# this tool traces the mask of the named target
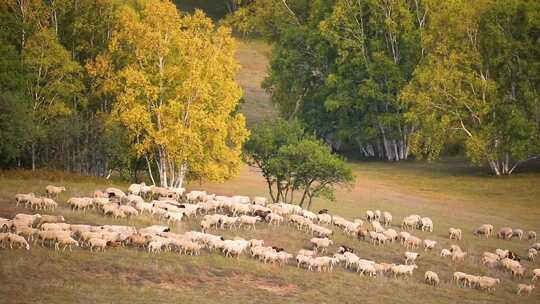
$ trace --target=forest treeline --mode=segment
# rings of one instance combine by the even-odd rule
[[[235,41],[228,27],[218,26],[201,11],[187,13],[179,11],[173,2],[157,0],[54,0],[0,0],[0,165],[4,167],[39,168],[44,167],[106,177],[116,170],[124,177],[135,179],[138,171],[145,170],[152,182],[166,186],[180,187],[186,179],[223,180],[237,174],[240,168],[242,147],[249,133],[245,126],[245,119],[236,109],[243,93],[234,79],[238,66],[234,59]]]
[[[241,33],[261,35],[273,46],[269,74],[264,84],[285,118],[298,119],[337,150],[353,149],[358,155],[392,161],[404,160],[411,157],[435,159],[450,145],[459,147],[474,165],[488,165],[495,175],[509,175],[521,164],[540,155],[540,2],[528,0],[270,0],[239,1],[234,14],[227,19]]]

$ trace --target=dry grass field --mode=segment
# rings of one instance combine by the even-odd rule
[[[173,253],[152,254],[132,248],[112,248],[103,253],[94,253],[78,248],[71,252],[58,252],[35,245],[29,250],[0,250],[0,303],[215,303],[225,301],[236,303],[356,303],[360,301],[372,303],[539,303],[540,293],[536,289],[532,296],[515,296],[515,286],[530,281],[530,269],[540,268],[540,263],[522,262],[529,272],[524,279],[512,279],[510,274],[500,269],[489,269],[479,264],[482,251],[492,251],[496,248],[509,248],[523,255],[530,243],[516,240],[478,239],[471,235],[472,228],[484,223],[492,223],[497,229],[504,225],[540,231],[538,220],[540,213],[540,174],[526,174],[506,179],[460,173],[453,168],[461,164],[454,160],[443,164],[406,163],[400,164],[370,163],[352,164],[358,177],[354,189],[338,190],[336,203],[317,201],[313,209],[328,207],[331,213],[351,218],[364,218],[366,209],[388,210],[393,213],[395,229],[404,215],[414,213],[432,217],[435,225],[434,233],[413,231],[418,237],[438,240],[437,252],[422,254],[418,262],[419,267],[412,279],[404,280],[387,277],[368,278],[340,268],[331,273],[315,273],[289,266],[265,265],[246,256],[237,259],[225,258],[221,254],[204,251],[200,256],[183,256]],[[64,202],[72,195],[91,195],[93,190],[111,185],[127,188],[125,183],[46,172],[3,172],[0,177],[0,217],[12,217],[15,213],[33,211],[16,207],[12,196],[18,192],[41,192],[48,183],[65,185],[69,190],[60,197],[61,206],[52,213],[65,215],[67,222],[95,224],[115,223],[143,227],[158,221],[147,215],[128,220],[115,220],[92,211],[72,213]],[[274,229],[262,223],[257,225],[257,230],[210,231],[227,237],[262,238],[267,244],[282,247],[293,253],[302,248],[308,248],[311,235],[286,225]],[[254,169],[245,167],[237,179],[221,184],[190,184],[189,189],[203,189],[221,194],[264,195],[266,190],[262,178]],[[337,232],[334,238],[336,244],[345,244],[354,247],[359,256],[381,262],[400,263],[405,249],[399,244],[377,247]],[[460,288],[449,282],[454,271],[500,277],[503,283],[492,293]],[[450,226],[463,228],[465,239],[458,243],[469,255],[464,263],[454,264],[448,259],[437,256],[440,249],[449,247],[446,231]],[[423,272],[433,270],[439,273],[443,284],[436,288],[423,284]],[[198,228],[199,217],[172,227],[176,233]]]

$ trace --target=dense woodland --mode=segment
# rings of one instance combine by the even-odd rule
[[[240,32],[259,34],[273,45],[270,73],[264,84],[285,118],[301,120],[337,150],[352,149],[363,156],[393,161],[405,160],[412,156],[436,159],[450,146],[458,146],[474,165],[488,165],[496,175],[511,174],[519,164],[538,157],[540,150],[540,98],[540,2],[524,0],[483,0],[479,1],[383,0],[293,0],[285,1],[263,0],[241,4],[230,21]]]
[[[200,11],[189,13],[179,11],[171,1],[146,1],[84,0],[80,1],[2,0],[0,4],[0,74],[1,141],[0,148],[2,167],[18,166],[28,168],[44,167],[102,176],[118,171],[125,177],[136,178],[137,171],[146,170],[151,181],[166,186],[180,186],[186,177],[193,179],[223,180],[237,174],[241,163],[241,147],[248,135],[243,115],[236,112],[242,93],[234,78],[238,65],[234,59],[235,41],[229,28],[216,25]]]
[[[269,74],[263,84],[285,120],[301,122],[306,132],[326,141],[336,151],[352,151],[358,156],[393,161],[415,158],[437,159],[452,145],[476,165],[488,165],[495,175],[511,174],[519,165],[540,155],[540,2],[524,0],[439,1],[425,0],[306,0],[210,1],[110,0],[0,0],[0,167],[50,168],[106,177],[116,170],[123,177],[137,180],[139,172],[147,172],[150,181],[167,186],[181,186],[185,179],[225,180],[237,174],[242,162],[242,149],[249,136],[244,117],[237,109],[243,93],[234,80],[238,65],[234,59],[235,41],[231,28],[238,37],[258,37],[266,40],[271,46]],[[198,4],[210,12],[213,20],[197,9]]]

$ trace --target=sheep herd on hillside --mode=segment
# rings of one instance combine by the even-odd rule
[[[264,240],[240,238],[225,239],[208,231],[223,229],[256,229],[259,222],[277,226],[287,223],[301,232],[311,234],[310,249],[301,249],[294,258],[296,267],[318,272],[331,271],[339,265],[363,275],[373,276],[388,275],[395,277],[411,277],[417,268],[416,262],[422,255],[414,250],[423,249],[425,253],[434,250],[438,241],[419,238],[410,232],[415,229],[432,233],[435,225],[430,218],[413,214],[403,218],[400,232],[390,227],[393,221],[392,213],[367,210],[365,219],[355,219],[351,221],[339,216],[329,214],[327,209],[320,210],[317,214],[295,205],[283,203],[271,204],[263,197],[231,196],[221,196],[201,191],[186,192],[183,188],[170,189],[142,184],[131,184],[126,193],[116,188],[95,191],[92,197],[71,197],[66,202],[74,212],[94,209],[106,216],[125,218],[148,214],[173,225],[186,219],[202,216],[200,223],[201,231],[191,231],[181,234],[171,233],[169,226],[157,225],[139,229],[134,227],[115,225],[96,226],[66,222],[63,216],[34,214],[17,214],[11,219],[0,218],[0,248],[30,248],[29,241],[64,251],[76,247],[85,247],[92,251],[103,251],[110,247],[127,246],[143,248],[153,255],[164,251],[190,255],[199,255],[203,249],[220,252],[227,257],[239,257],[244,253],[263,263],[270,263],[282,266],[292,263],[294,256],[283,248],[266,245]],[[395,264],[363,259],[354,253],[354,249],[342,244],[335,254],[324,255],[334,243],[332,229],[339,230],[350,237],[368,241],[376,247],[399,242],[406,250],[403,256],[403,264]],[[497,249],[493,252],[483,252],[482,264],[491,268],[499,266],[517,278],[526,276],[527,271],[522,265],[520,255],[510,250]],[[46,186],[46,198],[31,193],[15,195],[16,205],[43,211],[52,211],[59,205],[55,200],[66,187]],[[498,278],[455,272],[451,280],[460,286],[491,291],[502,281]],[[536,232],[502,227],[495,236],[501,239],[536,240]],[[468,254],[457,245],[453,245],[440,251],[440,256],[450,258],[453,263],[463,262]],[[473,231],[474,236],[488,238],[495,235],[494,226],[485,223]],[[438,285],[441,280],[436,272],[429,270],[424,273],[425,284]],[[535,243],[528,249],[527,258],[532,263],[540,250],[540,243]],[[463,236],[461,229],[449,228],[448,235],[449,240],[461,240]],[[531,293],[535,285],[518,284],[516,294]],[[533,283],[540,277],[540,269],[534,269],[531,273]]]

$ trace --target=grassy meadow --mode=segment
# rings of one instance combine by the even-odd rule
[[[540,290],[535,290],[531,296],[515,296],[516,284],[530,282],[530,269],[540,268],[540,262],[522,262],[527,269],[527,277],[515,280],[508,272],[481,266],[480,255],[484,252],[506,247],[524,255],[531,242],[514,240],[478,239],[472,236],[472,230],[483,223],[492,223],[497,229],[503,226],[540,231],[540,173],[521,173],[511,177],[498,178],[487,175],[481,170],[469,167],[460,159],[449,159],[438,163],[411,162],[396,163],[368,162],[350,163],[357,177],[356,184],[350,189],[338,189],[336,202],[315,200],[312,209],[328,208],[330,212],[349,218],[365,218],[366,209],[388,210],[394,217],[393,228],[397,230],[403,216],[414,213],[433,218],[435,228],[433,233],[417,231],[412,232],[423,239],[428,238],[439,242],[434,252],[422,253],[413,279],[404,280],[387,277],[367,278],[339,267],[332,273],[309,272],[291,265],[283,267],[262,264],[246,256],[236,259],[226,258],[218,253],[205,251],[199,256],[183,256],[173,253],[151,254],[135,248],[111,248],[102,253],[92,253],[88,250],[77,248],[70,252],[59,252],[33,244],[30,251],[0,249],[0,303],[305,303],[540,303]],[[138,228],[159,223],[157,219],[147,215],[121,220],[105,217],[92,210],[85,213],[71,211],[65,203],[70,196],[91,195],[95,189],[103,189],[111,185],[126,189],[126,182],[85,177],[56,172],[0,171],[0,217],[11,217],[18,213],[36,213],[15,205],[14,194],[21,192],[43,193],[47,184],[65,185],[68,190],[59,197],[60,207],[51,213],[64,215],[68,223],[133,225]],[[244,90],[244,101],[240,110],[246,115],[249,126],[276,115],[277,111],[260,85],[266,74],[268,45],[255,41],[240,42],[237,57],[241,67],[237,80]],[[266,244],[282,247],[292,254],[309,246],[310,235],[287,225],[276,227],[258,224],[257,230],[209,231],[230,238],[234,236],[264,239]],[[244,167],[239,177],[224,183],[191,183],[187,189],[202,189],[222,195],[266,195],[266,184],[254,168]],[[334,243],[350,245],[360,257],[381,262],[402,263],[405,248],[398,244],[376,247],[335,230]],[[450,282],[453,271],[501,277],[502,284],[492,293],[460,288]],[[449,227],[461,228],[464,232],[464,240],[457,243],[469,254],[464,263],[454,264],[447,258],[439,257],[440,249],[451,246],[446,234]],[[442,282],[440,286],[432,287],[422,283],[425,270],[437,271]],[[199,217],[173,226],[173,233],[198,229]]]
[[[474,227],[484,223],[492,223],[497,229],[504,225],[540,231],[538,220],[540,213],[539,191],[540,174],[527,174],[506,179],[450,173],[457,160],[445,164],[405,163],[401,164],[369,163],[352,164],[359,179],[353,189],[339,189],[336,203],[316,201],[313,209],[328,207],[331,213],[351,218],[363,217],[366,209],[389,210],[394,216],[394,226],[398,226],[403,215],[414,213],[432,217],[436,228],[433,233],[414,231],[417,236],[439,241],[436,252],[422,254],[418,261],[419,268],[411,279],[405,280],[382,277],[374,278],[362,277],[341,267],[332,273],[315,273],[289,266],[264,265],[246,256],[235,259],[226,258],[219,254],[206,252],[194,257],[168,253],[155,255],[132,248],[112,248],[103,253],[94,253],[78,248],[71,252],[56,252],[52,249],[33,245],[31,250],[0,250],[0,302],[9,303],[152,303],[215,303],[225,301],[236,303],[303,303],[316,301],[322,303],[355,303],[359,301],[370,303],[515,303],[515,285],[530,281],[530,269],[540,267],[539,263],[522,262],[529,272],[524,279],[512,279],[510,274],[499,269],[489,269],[479,264],[482,251],[507,248],[524,255],[530,243],[526,241],[489,239],[477,239],[470,233]],[[159,222],[146,214],[130,220],[116,220],[93,212],[71,212],[64,203],[71,196],[89,194],[112,184],[126,189],[127,183],[46,172],[35,173],[11,171],[0,174],[0,217],[11,217],[18,212],[33,212],[15,205],[13,195],[18,192],[41,192],[48,183],[65,185],[69,190],[60,197],[61,206],[52,213],[64,215],[69,223],[105,224],[115,223],[142,227]],[[257,230],[211,231],[226,237],[263,238],[267,244],[282,247],[293,253],[302,248],[308,248],[310,235],[285,225],[276,228],[258,223]],[[266,191],[262,178],[253,168],[245,167],[238,178],[222,184],[212,183],[188,185],[190,189],[203,189],[221,194],[265,195]],[[336,244],[345,244],[354,247],[359,256],[381,262],[401,263],[404,250],[401,245],[395,244],[379,248],[337,232],[334,238]],[[453,271],[495,276],[502,279],[502,283],[494,293],[459,288],[450,282]],[[464,240],[458,243],[469,255],[464,263],[454,264],[448,259],[437,256],[440,249],[450,247],[446,232],[449,226],[463,228]],[[423,284],[423,272],[433,270],[439,273],[443,284],[436,288]],[[199,217],[174,226],[172,231],[181,232],[198,228]],[[535,292],[530,296],[518,297],[521,303],[539,303],[540,294]]]

